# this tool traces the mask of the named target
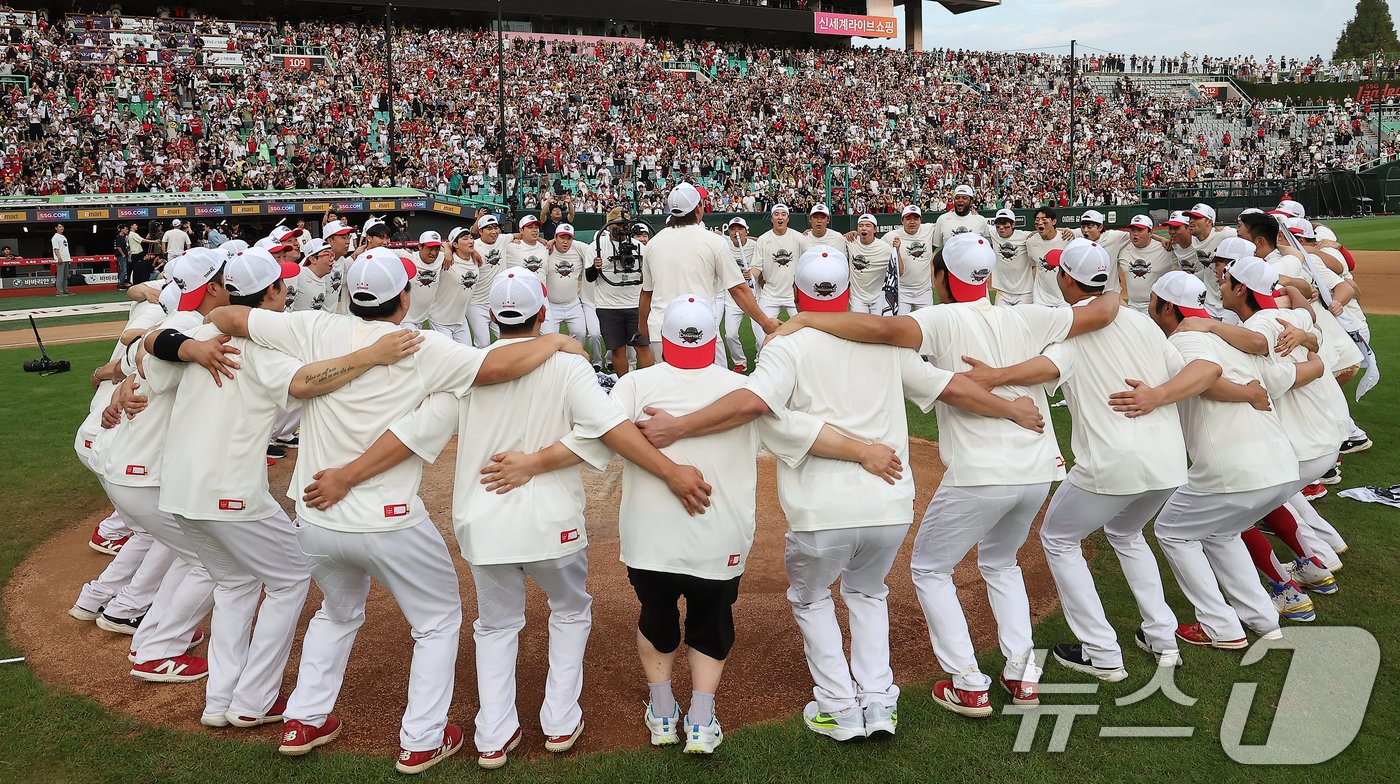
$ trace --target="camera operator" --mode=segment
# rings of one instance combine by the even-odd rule
[[[642,245],[635,235],[635,230],[624,210],[617,208],[608,214],[606,226],[595,235],[592,245],[592,266],[585,271],[586,280],[593,283],[593,297],[605,351],[610,357],[614,372],[619,378],[628,372],[628,346],[636,347],[638,369],[653,365],[653,357],[639,324],[639,307],[642,281]]]
[[[540,224],[540,237],[545,240],[553,240],[557,229],[562,224],[573,224],[575,217],[574,196],[567,194],[556,195],[552,193],[546,192],[541,195]]]

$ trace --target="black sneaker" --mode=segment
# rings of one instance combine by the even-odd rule
[[[1106,682],[1117,682],[1125,679],[1129,676],[1123,667],[1100,667],[1093,664],[1084,653],[1082,644],[1058,644],[1053,647],[1052,652],[1053,657],[1060,663],[1070,669],[1087,674]]]
[[[144,615],[128,619],[119,619],[102,612],[96,619],[95,624],[103,630],[120,634],[133,635],[142,623]]]
[[[299,436],[294,435],[286,439],[277,439],[275,444],[288,448],[294,449],[299,447]]]
[[[1138,647],[1144,651],[1152,655],[1157,662],[1159,666],[1165,666],[1169,663],[1164,659],[1169,655],[1172,657],[1171,662],[1171,666],[1181,667],[1183,663],[1182,657],[1179,652],[1173,652],[1169,654],[1159,653],[1153,650],[1142,629],[1140,628],[1135,631],[1135,641]]]
[[[269,444],[267,448],[267,457],[274,459],[279,459],[285,457],[287,453],[287,448],[279,444]]]
[[[1319,479],[1318,483],[1325,485],[1335,485],[1341,483],[1341,478],[1340,465],[1335,465]]]
[[[1352,454],[1368,450],[1372,445],[1372,441],[1367,437],[1363,436],[1359,438],[1348,438],[1341,444],[1340,451],[1341,454]]]

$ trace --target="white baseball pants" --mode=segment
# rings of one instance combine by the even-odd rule
[[[98,533],[103,539],[116,540],[130,535],[134,532],[119,512],[115,510],[98,524]]]
[[[909,529],[906,524],[804,532],[789,531],[786,536],[785,565],[789,581],[787,597],[803,636],[805,656],[815,684],[813,694],[821,712],[837,712],[873,704],[895,707],[899,694],[889,662],[889,628],[886,577]],[[843,637],[829,586],[839,577],[841,581],[840,593],[849,613],[851,656],[849,665],[844,654]]]
[[[582,304],[584,316],[586,338],[585,345],[594,363],[605,366],[608,364],[608,358],[604,350],[600,325],[597,315],[597,310],[594,305],[587,303]]]
[[[325,598],[306,630],[296,684],[283,717],[321,727],[337,701],[352,645],[365,617],[365,605],[372,578],[389,590],[410,625],[415,644],[410,668],[407,701],[400,732],[400,747],[410,751],[423,751],[440,747],[453,694],[461,617],[459,583],[445,541],[430,519],[408,528],[372,533],[347,533],[316,527],[298,519],[293,526],[314,580]]]
[[[177,516],[177,520],[194,544],[201,559],[216,584],[208,656],[205,715],[231,713],[240,716],[264,717],[278,697],[300,615],[310,585],[310,573],[288,516],[279,507],[273,516],[257,521],[199,521]],[[258,605],[264,591],[267,597]]]
[[[725,346],[728,352],[729,360],[732,365],[742,365],[747,367],[751,364],[746,355],[742,344],[741,333],[742,325],[747,316],[738,306],[726,302],[724,306],[724,316]],[[755,326],[754,331],[758,331]]]
[[[899,300],[896,315],[907,315],[914,311],[927,307],[932,307],[934,303],[932,289],[930,288],[916,293],[912,293],[902,289],[899,292]]]
[[[1299,481],[1293,484],[1294,492],[1285,503],[1297,521],[1300,541],[1330,569],[1342,565],[1336,551],[1338,547],[1345,549],[1345,542],[1335,528],[1319,514],[1301,493],[1302,489],[1316,481],[1336,464],[1338,454],[1334,453],[1323,457],[1299,463]]]
[[[144,528],[158,542],[174,552],[174,561],[162,579],[144,619],[133,637],[132,644],[137,664],[162,660],[184,654],[195,630],[212,609],[214,584],[190,541],[172,515],[158,509],[159,487],[128,487],[103,482],[109,497],[128,520]]]
[[[432,330],[445,336],[462,345],[473,346],[473,338],[470,328],[466,323],[448,324],[439,324],[430,320],[429,324]]]
[[[142,615],[150,605],[159,586],[175,557],[173,552],[159,544],[147,532],[133,530],[131,537],[120,551],[97,577],[83,586],[76,603],[81,608],[93,611],[102,610],[112,617],[127,620]],[[120,594],[123,598],[120,604],[114,601]]]
[[[979,671],[967,625],[952,578],[954,568],[975,545],[978,552],[978,567],[986,584],[989,601],[997,623],[999,642],[1006,664],[1004,673],[1009,680],[1038,682],[1041,670],[1034,662],[1028,597],[1016,556],[1049,490],[1050,483],[1027,485],[960,487],[941,485],[932,498],[916,536],[911,562],[914,583],[930,632],[932,644],[939,663],[960,689],[977,691],[989,689],[991,679]]]
[[[759,307],[766,316],[777,319],[782,311],[786,310],[790,319],[797,311],[794,300],[774,300],[761,296],[757,300]],[[758,324],[754,322],[753,329],[756,347],[756,352],[760,351],[767,334]]]
[[[473,345],[477,348],[485,348],[491,344],[493,337],[499,337],[499,328],[491,318],[489,304],[469,304],[466,315]]]
[[[587,334],[586,320],[581,302],[576,300],[571,303],[561,304],[550,302],[546,304],[545,319],[541,329],[541,334],[554,334],[560,332],[560,323],[567,325],[570,335],[582,344]]]
[[[271,432],[271,440],[287,440],[292,438],[296,433],[300,425],[302,411],[300,403],[290,410],[282,410],[277,413]]]
[[[852,297],[849,302],[849,311],[855,313],[861,313],[875,315],[881,315],[885,304],[883,301],[878,300],[868,303],[860,301]]]
[[[1083,539],[1103,527],[1141,612],[1142,629],[1155,652],[1178,651],[1175,635],[1176,617],[1166,602],[1156,559],[1141,531],[1174,492],[1174,488],[1121,496],[1096,494],[1064,480],[1054,494],[1043,521],[1040,536],[1070,630],[1080,640],[1089,659],[1098,667],[1121,667],[1123,662],[1115,631],[1107,619],[1082,550]]]
[[[1032,294],[1028,293],[1016,294],[995,290],[995,299],[994,304],[998,306],[1014,306],[1022,304],[1027,304],[1032,302]]]
[[[583,717],[578,701],[583,685],[583,658],[592,623],[592,597],[586,592],[587,563],[586,550],[562,558],[518,564],[471,565],[471,569],[476,588],[478,616],[473,625],[480,710],[475,719],[474,743],[480,752],[502,750],[520,725],[516,705],[516,666],[520,631],[525,625],[526,579],[531,577],[546,593],[549,605],[548,669],[544,699],[539,712],[541,730],[547,736],[570,735]]]
[[[1187,487],[1179,488],[1168,500],[1154,524],[1155,534],[1181,589],[1195,609],[1198,620],[1211,637],[1218,640],[1235,640],[1245,637],[1241,622],[1262,634],[1279,628],[1279,615],[1259,580],[1240,533],[1277,507],[1292,493],[1293,482],[1277,486],[1236,493],[1203,493]]]

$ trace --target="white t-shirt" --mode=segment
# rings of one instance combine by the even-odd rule
[[[474,248],[482,260],[478,268],[477,280],[471,292],[470,305],[489,305],[489,293],[496,275],[505,265],[506,248],[510,245],[512,235],[501,234],[495,243],[489,244],[480,239],[474,240]]]
[[[440,252],[432,263],[425,262],[419,255],[415,254],[410,259],[416,267],[417,273],[410,283],[410,306],[402,323],[417,327],[423,324],[434,305],[440,288],[439,282],[442,272],[443,258]]]
[[[1027,395],[1033,400],[1045,418],[1045,433],[1038,434],[1007,420],[980,416],[943,403],[936,405],[941,459],[947,467],[943,483],[958,487],[1024,485],[1053,482],[1065,478],[1064,460],[1057,445],[1044,387],[1000,386],[994,393],[1009,399]],[[1073,325],[1072,309],[1025,305],[1012,308],[995,307],[985,298],[973,303],[946,304],[913,312],[910,316],[920,325],[924,339],[918,353],[929,357],[934,365],[952,374],[971,369],[961,358],[966,355],[997,367],[1008,367],[1040,355],[1050,344],[1064,340]]]
[[[166,247],[167,256],[171,258],[184,252],[190,247],[190,241],[189,237],[182,229],[176,228],[171,228],[164,233],[162,240]]]
[[[562,252],[552,251],[546,264],[547,274],[545,280],[548,299],[551,304],[560,305],[570,305],[580,301],[581,287],[585,270],[594,258],[586,252],[581,242],[573,241],[567,251]]]
[[[245,338],[234,337],[229,343],[239,349],[239,369],[218,387],[208,371],[197,364],[169,362],[148,356],[145,362],[149,390],[175,396],[167,421],[159,507],[162,511],[201,521],[247,521],[267,519],[281,509],[268,490],[266,447],[277,415],[300,404],[290,396],[290,385],[303,364],[283,352],[268,349]],[[211,324],[203,324],[191,336],[202,341],[222,334]]]
[[[1028,296],[1032,293],[1034,273],[1031,260],[1026,250],[1026,241],[1033,233],[1023,230],[1013,230],[1011,237],[1003,238],[997,235],[990,240],[997,253],[997,260],[994,266],[991,281],[992,290],[1016,296]]]
[[[1319,354],[1331,372],[1336,372],[1358,364],[1363,360],[1362,354],[1345,330],[1319,297],[1310,304],[1322,336]],[[1304,267],[1303,262],[1293,256],[1283,254],[1275,250],[1265,258],[1275,266],[1280,275],[1313,282],[1315,286],[1327,286],[1327,280],[1339,279],[1318,260],[1317,264],[1323,277],[1317,281],[1311,270]]]
[[[1140,313],[1147,314],[1149,305],[1152,285],[1165,273],[1174,269],[1176,265],[1175,256],[1155,240],[1150,240],[1144,248],[1138,248],[1130,242],[1116,255],[1117,266],[1126,282],[1129,307]]]
[[[689,575],[705,579],[726,580],[743,573],[754,535],[756,502],[756,468],[753,457],[761,441],[791,469],[800,466],[823,424],[804,414],[777,408],[778,416],[765,416],[748,425],[711,435],[684,439],[661,450],[672,462],[697,468],[712,487],[711,504],[702,517],[690,517],[662,480],[630,463],[624,464],[622,498],[620,510],[621,560],[631,568]],[[660,363],[624,376],[612,390],[611,399],[633,420],[646,419],[645,408],[652,405],[678,416],[689,414],[744,386],[745,377],[713,365],[691,371]]]
[[[594,306],[600,309],[619,310],[634,310],[638,309],[641,290],[641,267],[631,274],[624,273],[616,269],[612,257],[617,254],[616,244],[609,233],[601,231],[587,247],[587,253],[589,264],[600,258],[604,261],[598,277],[593,283]],[[633,285],[614,285],[623,283],[633,283]],[[643,253],[646,246],[642,246]]]
[[[1350,319],[1354,327],[1361,330],[1369,329],[1367,319],[1357,297],[1353,297],[1344,306],[1344,315]],[[1353,283],[1353,275],[1347,270],[1345,258],[1339,251],[1333,248],[1319,248],[1319,257],[1323,254],[1328,255],[1339,261],[1344,272],[1340,279]],[[1335,283],[1331,286],[1335,288]]]
[[[436,296],[428,312],[428,321],[434,325],[460,325],[466,321],[466,311],[479,278],[479,270],[475,261],[468,258],[455,258],[450,266],[444,265],[439,274]]]
[[[922,361],[913,351],[889,346],[854,343],[809,328],[768,342],[746,387],[763,400],[773,412],[786,408],[804,412],[854,438],[895,448],[904,464],[909,466],[907,421],[903,400],[908,399],[927,412],[951,379],[951,375]],[[912,521],[914,485],[909,471],[893,486],[854,463],[811,456],[796,468],[781,463],[778,468],[779,496],[792,531],[806,531],[904,524]]]
[[[1072,418],[1071,447],[1075,458],[1066,479],[1083,490],[1106,495],[1130,495],[1178,487],[1186,483],[1186,450],[1179,417],[1174,405],[1163,406],[1142,417],[1129,418],[1112,410],[1108,403],[1110,394],[1128,389],[1124,379],[1136,379],[1155,387],[1172,378],[1164,356],[1170,348],[1161,330],[1147,317],[1123,307],[1112,324],[1101,330],[1085,333],[1048,347],[1043,354],[1058,366],[1060,375],[1049,389],[1063,388]]]
[[[98,474],[102,474],[102,467],[96,455],[95,448],[103,430],[101,426],[101,414],[110,403],[115,384],[110,381],[103,381],[97,388],[90,402],[89,413],[79,427],[75,439],[75,450],[80,461],[90,470]],[[162,306],[142,300],[131,305],[127,322],[122,329],[122,333],[133,330],[145,330],[161,321],[166,315]],[[107,362],[126,355],[129,347],[117,340]]]
[[[574,355],[556,354],[531,373],[513,381],[482,388],[461,399],[445,394],[432,395],[421,407],[394,425],[392,431],[422,459],[433,462],[454,433],[459,434],[453,500],[453,525],[464,559],[475,565],[531,562],[565,557],[588,546],[583,513],[586,499],[579,469],[571,467],[537,475],[524,486],[503,495],[488,491],[480,482],[480,472],[495,454],[509,451],[536,452],[575,432],[582,438],[599,438],[624,420],[623,412],[600,387],[588,362]],[[497,341],[487,351],[529,339],[516,338]],[[602,471],[607,460],[592,466]]]
[[[1235,228],[1227,227],[1218,231],[1214,230],[1203,240],[1193,236],[1191,247],[1185,249],[1173,244],[1172,251],[1181,269],[1198,277],[1204,284],[1207,290],[1206,306],[1211,315],[1221,315],[1223,307],[1221,299],[1220,283],[1214,269],[1214,252],[1225,239],[1238,236]]]
[[[1056,229],[1052,239],[1046,240],[1037,232],[1032,232],[1025,241],[1025,250],[1034,268],[1034,284],[1032,290],[1034,304],[1055,307],[1067,305],[1060,291],[1057,280],[1057,268],[1049,265],[1048,255],[1053,250],[1062,250],[1069,244]]]
[[[1277,486],[1298,480],[1298,460],[1276,412],[1257,410],[1247,403],[1211,401],[1203,397],[1190,397],[1177,404],[1191,461],[1187,484],[1193,490],[1205,493],[1237,493]],[[1213,334],[1196,332],[1178,332],[1168,337],[1172,349],[1163,352],[1174,376],[1194,360],[1204,360],[1220,366],[1225,380],[1239,384],[1260,381],[1272,398],[1280,395],[1296,381],[1296,370],[1238,351]]]
[[[758,237],[756,248],[756,262],[761,271],[763,280],[760,295],[767,303],[794,305],[793,284],[797,262],[803,250],[802,234],[790,228],[781,237],[771,230]]]
[[[341,272],[334,263],[325,277],[318,276],[307,267],[301,269],[294,281],[288,281],[289,288],[287,307],[288,311],[319,310],[333,311],[340,298],[340,289],[344,278]]]
[[[879,301],[884,296],[884,286],[890,262],[894,257],[895,251],[888,243],[877,237],[866,245],[859,237],[849,244],[850,286],[852,300],[868,304]]]
[[[505,267],[524,267],[535,273],[541,273],[550,254],[548,246],[542,241],[531,244],[527,244],[522,241],[513,241],[505,245]]]
[[[933,224],[923,223],[915,234],[910,235],[901,227],[888,232],[881,238],[893,247],[893,239],[899,239],[898,251],[903,265],[899,287],[900,302],[914,304],[932,304],[932,261],[935,249],[933,239],[935,228]]]
[[[840,233],[828,228],[821,238],[811,234],[800,235],[800,251],[804,253],[811,248],[821,245],[826,245],[837,249],[849,259],[851,243]]]
[[[726,246],[729,250],[736,266],[742,275],[745,270],[752,270],[757,261],[757,255],[756,240],[746,239],[742,245],[734,245],[732,240],[726,239]],[[738,307],[731,293],[726,290],[723,293],[723,299],[727,306]],[[747,283],[752,290],[757,288],[757,271],[755,270]]]
[[[426,509],[417,494],[421,478],[421,461],[412,458],[352,488],[343,500],[326,510],[309,509],[301,500],[303,489],[312,482],[315,473],[325,468],[344,466],[364,453],[385,431],[433,392],[448,392],[461,397],[469,392],[486,353],[455,342],[437,332],[425,331],[418,351],[392,365],[375,367],[333,392],[307,400],[303,403],[301,443],[288,495],[296,501],[298,516],[308,523],[332,530],[355,533],[409,528],[428,518]],[[248,317],[249,336],[259,344],[291,355],[303,364],[343,356],[368,345],[388,333],[404,328],[399,325],[316,311],[282,314],[256,309]]]
[[[1098,240],[1093,240],[1107,250],[1110,259],[1116,258],[1123,250],[1131,244],[1131,237],[1127,231],[1116,229],[1106,229],[1101,232]],[[1084,238],[1084,232],[1080,229],[1073,229],[1075,237]]]
[[[662,228],[644,247],[642,266],[643,279],[642,290],[652,292],[650,313],[646,314],[649,334],[659,337],[665,308],[671,300],[684,294],[695,294],[709,298],[719,291],[743,285],[744,281],[727,248],[728,240],[708,231],[701,223],[687,226]]]
[[[1274,398],[1275,408],[1301,463],[1333,454],[1350,433],[1345,396],[1331,372],[1325,372],[1322,377],[1306,385],[1289,390]],[[1280,356],[1272,349],[1284,328],[1277,319],[1284,319],[1298,328],[1312,332],[1321,339],[1321,332],[1308,313],[1300,309],[1266,309],[1258,311],[1241,325],[1264,336],[1270,348],[1267,357],[1270,362],[1290,366],[1307,361],[1307,350],[1300,346],[1287,356]]]
[[[53,258],[57,261],[67,262],[71,261],[71,254],[69,248],[69,244],[66,235],[55,233],[51,241],[51,245],[53,254]]]
[[[994,231],[985,217],[975,211],[969,211],[967,215],[960,216],[952,209],[940,215],[935,222],[932,237],[932,242],[936,248],[944,247],[952,237],[963,233],[972,232],[980,235],[990,240],[994,239]]]

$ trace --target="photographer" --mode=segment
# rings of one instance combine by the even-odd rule
[[[585,272],[586,281],[593,283],[593,296],[605,352],[609,354],[614,372],[620,377],[628,372],[628,346],[636,347],[638,369],[653,365],[653,356],[647,338],[639,333],[639,307],[642,279],[642,244],[636,236],[636,230],[623,209],[617,208],[608,214],[605,228],[598,232],[592,244],[592,265]]]
[[[557,195],[546,192],[541,195],[540,226],[540,237],[545,240],[554,240],[556,229],[563,223],[573,224],[575,218],[574,198],[571,194]]]

